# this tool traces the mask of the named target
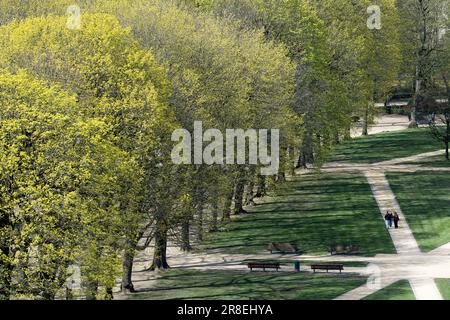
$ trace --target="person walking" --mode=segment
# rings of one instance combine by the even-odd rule
[[[399,223],[400,219],[398,213],[395,211],[394,210],[393,217],[393,218],[395,229],[398,229],[399,227]]]
[[[392,213],[388,210],[384,218],[385,218],[386,224],[386,226],[388,229],[392,227],[392,221],[393,217]]]

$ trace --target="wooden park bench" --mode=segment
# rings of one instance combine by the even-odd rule
[[[341,274],[342,270],[344,270],[344,266],[341,264],[314,264],[310,266],[312,267],[311,268],[314,272],[315,274],[316,270],[326,270],[328,274],[329,269],[330,270],[339,270]]]
[[[330,254],[333,255],[340,255],[338,254],[350,255],[359,254],[360,252],[360,250],[358,246],[352,245],[348,245],[336,244],[338,245],[334,245],[330,246]]]
[[[289,243],[280,243],[270,242],[267,249],[270,253],[279,252],[284,254],[285,253],[298,253],[298,249],[297,246]]]
[[[250,271],[253,271],[253,269],[263,269],[264,272],[267,269],[276,269],[277,272],[280,268],[280,263],[259,262],[251,262],[253,263],[248,263],[248,269],[249,267]]]

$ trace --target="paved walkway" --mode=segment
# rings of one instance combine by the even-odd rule
[[[424,159],[431,158],[437,156],[445,155],[445,150],[440,150],[432,152],[424,153],[406,157],[393,159],[391,160],[380,162],[373,165],[378,166],[382,166],[397,165],[403,163],[407,163],[419,161]]]
[[[403,164],[442,154],[443,150],[419,155],[372,164],[330,163],[325,165],[321,170],[327,172],[362,172],[367,179],[380,210],[380,223],[384,223],[384,213],[390,209],[395,209],[401,218],[401,227],[397,229],[390,229],[389,233],[398,254],[380,255],[373,257],[347,256],[328,256],[287,255],[263,253],[250,255],[236,254],[208,253],[188,254],[180,252],[177,248],[169,248],[169,264],[174,268],[185,268],[201,270],[247,270],[247,266],[242,261],[253,259],[300,260],[336,262],[345,261],[364,262],[369,263],[368,267],[358,268],[346,267],[344,272],[357,273],[369,277],[368,283],[344,294],[337,298],[337,300],[360,300],[400,280],[405,279],[410,283],[416,299],[421,300],[441,300],[442,297],[433,279],[440,278],[450,278],[450,242],[428,253],[422,253],[395,196],[384,173],[389,172],[444,171],[450,171],[450,168],[438,168],[422,167],[418,165]],[[153,253],[149,250],[140,253],[135,262],[133,276],[134,285],[137,290],[150,288],[159,276],[158,272],[147,271]],[[281,272],[287,271],[292,272],[294,268],[282,268]],[[116,293],[116,298],[127,298]]]
[[[384,172],[446,171],[450,171],[450,168],[443,168],[423,167],[419,165],[403,164],[413,162],[443,154],[444,150],[432,152],[371,164],[330,163],[324,167],[324,171],[331,172],[342,172],[355,171],[362,172],[367,179],[384,221],[384,214],[389,210],[394,209],[398,213],[401,220],[401,227],[398,229],[390,228],[389,233],[397,252],[398,259],[389,261],[388,259],[378,259],[377,264],[380,273],[377,286],[364,285],[342,295],[337,299],[350,300],[359,300],[402,279],[408,279],[417,300],[443,300],[434,280],[439,275],[446,278],[450,277],[450,272],[445,272],[450,262],[448,254],[450,250],[450,243],[427,254],[422,253],[404,214],[392,190]],[[432,260],[429,255],[433,255]]]
[[[384,132],[388,132],[399,131],[404,130],[408,128],[410,122],[408,116],[396,115],[385,115],[379,116],[375,118],[375,123],[369,126],[368,131],[369,135],[376,134]],[[362,123],[351,129],[351,137],[358,137],[362,135]]]
[[[384,173],[385,172],[372,170],[364,172],[376,201],[380,210],[380,213],[383,219],[387,211],[394,209],[399,215],[401,223],[401,228],[397,229],[391,228],[389,231],[392,240],[398,254],[416,254],[420,253],[419,247],[407,222],[405,217]]]

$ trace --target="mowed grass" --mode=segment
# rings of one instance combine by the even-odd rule
[[[187,299],[192,300],[330,300],[365,283],[366,278],[360,276],[347,274],[343,275],[309,274],[311,273],[261,272],[221,271],[204,271],[181,269],[175,269],[164,272],[161,278],[155,280],[150,289],[143,292],[129,295],[129,299],[162,300],[176,299],[181,300]]]
[[[436,283],[440,291],[443,298],[443,299],[448,300],[450,300],[450,279],[435,279]]]
[[[426,252],[450,242],[450,172],[418,172],[414,173],[391,173],[387,175],[388,179],[395,194],[418,243],[421,249]]]
[[[330,245],[339,243],[358,245],[362,255],[372,256],[379,253],[396,253],[368,184],[365,178],[358,174],[327,174],[314,174],[301,176],[292,181],[287,182],[276,191],[278,195],[252,209],[249,214],[235,220],[228,225],[228,230],[210,235],[203,245],[203,249],[211,249],[225,253],[260,253],[265,251],[269,242],[283,242],[296,243],[302,253],[311,255],[328,254]]]
[[[416,300],[414,294],[410,285],[407,280],[403,280],[397,282],[370,295],[362,300]]]
[[[421,165],[419,166],[426,167],[450,167],[450,161],[446,160],[446,159],[444,155],[437,155],[439,156],[428,157],[430,158],[421,159],[417,161],[410,162],[406,162],[403,164]]]
[[[375,163],[419,154],[444,149],[444,145],[431,136],[430,132],[426,127],[419,129],[412,129],[396,132],[383,133],[364,137],[360,137],[344,143],[338,146],[330,161],[338,161],[360,163]]]

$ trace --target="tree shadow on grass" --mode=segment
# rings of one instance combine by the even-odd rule
[[[168,272],[155,282],[155,287],[140,291],[133,296],[137,298],[150,298],[157,299],[163,297],[167,299],[257,299],[296,299],[301,298],[330,299],[337,295],[361,284],[366,278],[350,275],[314,275],[303,273],[253,273],[237,271],[209,271],[177,270]]]
[[[308,254],[322,254],[328,251],[330,245],[338,243],[358,245],[361,249],[361,254],[370,256],[380,253],[396,253],[389,235],[385,228],[378,208],[365,178],[358,174],[345,174],[341,180],[341,175],[333,174],[325,174],[320,180],[325,186],[320,185],[311,186],[309,180],[317,180],[307,175],[305,181],[300,180],[291,182],[279,190],[278,195],[273,200],[255,208],[249,209],[252,214],[241,218],[228,225],[228,231],[214,234],[205,243],[206,248],[225,253],[255,253],[264,251],[269,242],[286,242],[298,244],[300,250]],[[310,189],[310,194],[319,194],[315,197],[294,193],[293,189]],[[338,189],[334,184],[337,180],[340,183]],[[313,192],[319,188],[321,192]]]

